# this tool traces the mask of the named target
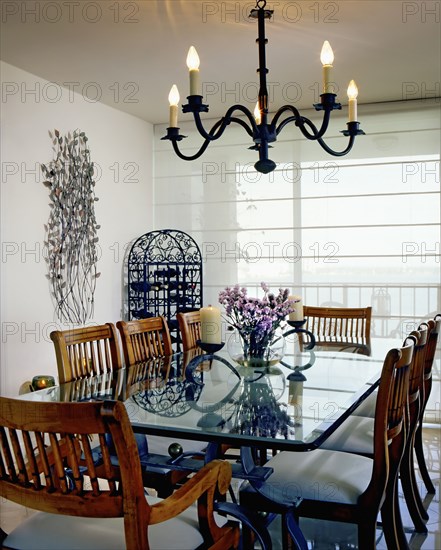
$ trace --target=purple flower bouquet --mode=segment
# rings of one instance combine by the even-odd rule
[[[295,301],[289,298],[289,290],[280,288],[278,294],[270,293],[267,284],[260,283],[265,295],[260,299],[247,296],[247,288],[240,288],[238,284],[233,287],[228,287],[219,293],[219,303],[224,306],[227,320],[237,331],[242,352],[241,362],[245,365],[256,364],[265,364],[276,362],[280,357],[274,358],[275,355],[271,348],[276,342],[283,343],[283,338],[276,335],[276,331],[288,315],[295,310]],[[237,360],[237,357],[232,357]]]

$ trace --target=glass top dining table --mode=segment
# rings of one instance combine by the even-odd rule
[[[44,401],[120,400],[124,402],[134,430],[139,433],[161,435],[174,438],[204,441],[233,446],[299,451],[309,450],[318,447],[377,386],[385,354],[383,345],[380,352],[370,356],[334,351],[308,351],[286,354],[281,363],[267,367],[246,367],[235,364],[223,350],[213,355],[203,355],[202,350],[178,354],[123,368],[117,371],[99,375],[22,395],[21,399]]]

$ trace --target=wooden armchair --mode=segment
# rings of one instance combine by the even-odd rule
[[[212,548],[221,549],[238,548],[239,528],[237,523],[220,518],[215,522],[214,501],[216,494],[226,494],[231,477],[231,465],[222,461],[212,461],[165,501],[145,496],[140,463],[134,436],[124,404],[119,402],[58,403],[36,402],[0,398],[0,496],[40,512],[29,517],[7,536],[3,543],[5,548],[39,548],[63,550],[75,548],[128,549],[128,550],[177,548],[176,543],[181,540],[180,548]],[[104,467],[99,473],[100,479],[105,472],[106,485],[98,481],[90,444],[91,437],[99,441]],[[107,443],[112,440],[120,466],[117,478],[112,463],[112,456]],[[87,461],[87,476],[82,472],[80,455]],[[65,473],[67,466],[73,474],[73,479]],[[198,506],[190,506],[198,500]]]
[[[177,319],[182,341],[183,351],[185,352],[198,347],[196,341],[201,339],[201,329],[200,312],[197,311],[181,313],[180,311],[177,315]]]
[[[101,325],[92,326],[63,331],[53,331],[50,335],[55,347],[59,380],[60,384],[87,377],[112,371],[122,366],[116,329],[112,323]]]
[[[316,338],[316,345],[315,349],[320,350],[335,349],[342,351],[357,353],[365,355],[370,355],[371,351],[371,344],[370,339],[372,307],[360,308],[344,308],[304,306],[304,316],[307,322],[304,328],[312,332]],[[300,339],[300,347],[307,343]]]

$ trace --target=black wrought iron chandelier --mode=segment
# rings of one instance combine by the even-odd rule
[[[199,95],[199,58],[193,46],[189,50],[187,64],[190,74],[190,94],[187,98],[188,103],[182,106],[183,113],[193,112],[195,124],[200,134],[205,140],[198,152],[187,157],[179,150],[178,142],[187,136],[179,134],[178,117],[179,91],[174,84],[169,94],[170,112],[170,122],[166,135],[162,139],[171,141],[175,152],[181,159],[189,161],[195,160],[203,154],[211,142],[220,138],[228,125],[233,122],[242,126],[255,143],[249,148],[258,151],[259,159],[254,166],[257,171],[267,174],[276,168],[276,163],[268,158],[269,144],[276,141],[279,134],[286,125],[293,121],[307,140],[317,141],[326,152],[334,156],[344,156],[352,149],[356,136],[364,133],[360,128],[357,119],[357,100],[358,90],[353,80],[349,83],[348,92],[349,119],[346,130],[340,132],[349,137],[348,147],[341,151],[334,151],[324,142],[323,137],[328,128],[331,112],[335,109],[341,109],[341,104],[336,102],[336,94],[332,93],[330,77],[334,56],[329,43],[325,41],[320,55],[323,66],[323,92],[320,96],[321,102],[313,105],[317,111],[324,111],[322,124],[319,130],[311,120],[301,115],[297,108],[291,105],[284,105],[275,114],[271,122],[268,122],[269,105],[266,76],[269,71],[266,67],[266,54],[265,19],[270,19],[274,11],[265,9],[267,0],[257,0],[255,8],[251,10],[250,17],[258,21],[258,36],[257,40],[259,56],[259,86],[258,101],[254,113],[244,106],[238,104],[231,106],[223,117],[207,132],[203,126],[200,113],[209,111],[209,106],[203,103],[203,96]],[[241,112],[247,120],[233,116]],[[285,113],[290,115],[282,118]]]

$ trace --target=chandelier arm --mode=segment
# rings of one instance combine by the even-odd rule
[[[198,159],[205,151],[210,143],[210,140],[205,140],[198,152],[193,155],[189,156],[184,155],[179,149],[178,144],[176,140],[172,140],[172,144],[174,151],[178,157],[184,160],[190,161]]]
[[[294,106],[286,105],[278,110],[272,121],[271,126],[274,128],[282,114],[287,111],[291,111],[294,115],[283,120],[276,129],[276,136],[280,133],[285,126],[291,122],[295,122],[305,137],[310,140],[317,140],[323,136],[328,128],[330,117],[330,110],[325,110],[321,128],[318,130],[317,128],[308,118],[301,116],[299,111]],[[305,127],[305,125],[309,126],[313,133],[311,134]]]
[[[235,117],[231,117],[230,122],[233,122],[238,124],[242,126],[246,131],[250,137],[253,137],[254,136],[253,132],[246,123],[246,122],[240,119]]]
[[[305,117],[300,117],[300,121],[297,123],[300,129],[305,137],[310,140],[319,140],[327,131],[330,119],[330,111],[326,110],[324,113],[322,124],[320,130],[318,130],[314,123]],[[309,126],[314,134],[310,134],[305,127],[305,125]]]
[[[247,132],[252,137],[257,130],[257,126],[251,112],[246,107],[239,105],[234,105],[229,108],[225,114],[211,129],[208,133],[206,131],[202,123],[199,112],[195,112],[193,113],[196,126],[201,136],[210,141],[214,141],[220,138],[225,130],[226,126],[233,122],[240,124]],[[251,125],[251,130],[245,122],[235,117],[230,116],[235,112],[233,111],[240,111],[246,115]]]
[[[282,114],[283,114],[287,111],[291,111],[294,115],[288,119],[291,121],[295,121],[301,117],[300,113],[297,108],[291,105],[284,105],[277,111],[273,118],[271,122],[271,125],[273,128],[277,126],[278,121]],[[281,129],[279,126],[276,131],[277,135],[280,131]],[[285,124],[283,120],[281,124]]]
[[[199,151],[193,155],[189,156],[183,154],[179,149],[177,140],[172,140],[173,149],[179,158],[190,161],[198,158],[204,153],[208,146],[214,138],[211,139],[207,138],[202,145]],[[219,120],[212,128],[208,136],[212,133],[214,134],[219,126],[224,126],[220,132],[218,137],[220,137],[225,129],[226,125],[232,122],[240,124],[248,133],[252,138],[253,134],[249,128],[243,120],[233,117],[230,118],[228,123],[224,124],[225,117]]]
[[[349,136],[349,141],[347,147],[342,151],[335,151],[328,146],[321,137],[317,139],[318,142],[325,151],[329,154],[334,156],[339,157],[346,155],[352,148],[354,144],[356,135],[353,134]]]

